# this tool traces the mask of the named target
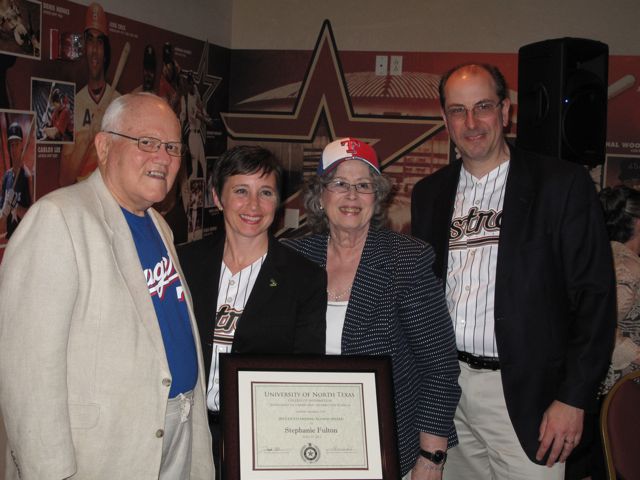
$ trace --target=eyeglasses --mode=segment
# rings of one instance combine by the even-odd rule
[[[502,100],[496,103],[492,101],[483,101],[475,104],[471,109],[474,118],[487,118],[492,116],[497,108],[503,104]],[[462,105],[455,105],[446,109],[446,114],[449,118],[458,120],[467,118],[469,109]]]
[[[186,153],[186,145],[180,142],[164,142],[156,138],[147,136],[135,137],[112,131],[105,131],[107,133],[129,139],[137,142],[137,147],[142,151],[152,153],[158,151],[163,144],[165,149],[165,150],[170,156],[181,157]]]
[[[351,184],[345,181],[341,180],[335,180],[325,184],[325,188],[330,191],[336,193],[346,193],[350,192],[352,186],[358,193],[365,194],[371,194],[375,193],[377,189],[375,184],[370,182],[359,182],[355,184]]]

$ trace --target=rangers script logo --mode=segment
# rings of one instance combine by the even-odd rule
[[[144,273],[151,296],[157,295],[160,300],[164,297],[165,287],[166,287],[179,280],[179,276],[170,258],[162,257],[162,260],[157,263],[153,269],[145,269]]]

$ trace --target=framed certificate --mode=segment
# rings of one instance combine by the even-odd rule
[[[222,432],[221,459],[221,479],[229,480],[397,480],[400,476],[393,411],[391,365],[389,357],[339,356],[279,356],[220,354]]]

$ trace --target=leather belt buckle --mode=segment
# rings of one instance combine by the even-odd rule
[[[489,357],[476,356],[462,351],[458,351],[458,359],[468,364],[471,368],[476,369],[485,369],[495,371],[500,369],[500,363],[497,358]]]

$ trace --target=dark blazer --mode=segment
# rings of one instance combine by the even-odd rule
[[[233,353],[278,354],[292,354],[296,353],[321,354],[325,352],[327,288],[326,271],[280,243],[270,235],[267,255],[238,324],[232,347]],[[225,241],[225,234],[221,234],[178,247],[178,255],[192,298],[201,340],[207,380],[211,366],[212,347],[220,274]]]
[[[458,443],[453,424],[453,418],[460,394],[457,379],[459,372],[452,325],[442,290],[432,271],[433,250],[420,240],[386,230],[370,230],[365,243],[353,285],[344,323],[341,346],[343,355],[389,355],[392,361],[398,445],[402,475],[406,474],[415,464],[419,449],[419,432],[425,432],[449,438],[449,447]],[[322,267],[326,268],[327,246],[328,235],[324,234],[284,241]]]
[[[597,388],[607,368],[612,350],[615,327],[615,288],[612,258],[602,213],[591,179],[583,167],[512,148],[500,232],[495,292],[495,332],[501,367],[501,373],[508,413],[521,444],[532,462],[539,446],[538,435],[543,413],[554,399],[586,410],[595,409]],[[436,253],[435,274],[442,279],[447,271],[449,233],[456,190],[462,162],[458,160],[414,185],[412,201],[412,234],[432,244]]]

